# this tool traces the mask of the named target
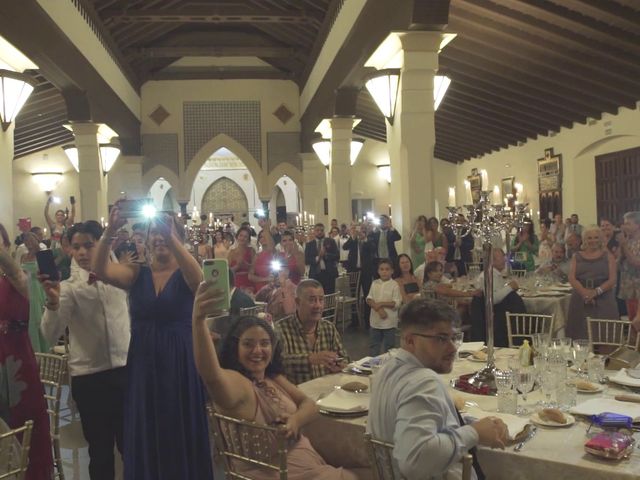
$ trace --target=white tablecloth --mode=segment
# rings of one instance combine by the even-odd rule
[[[554,336],[564,336],[564,328],[567,322],[569,306],[571,294],[566,294],[559,296],[522,297],[528,314],[550,314],[554,316]]]
[[[525,480],[533,479],[556,480],[637,480],[640,475],[640,451],[636,448],[629,459],[618,462],[601,460],[586,453],[583,447],[586,440],[587,422],[579,418],[571,427],[554,429],[539,426],[537,435],[517,454],[511,447],[503,451],[479,448],[479,458],[487,478],[493,480]],[[323,417],[304,429],[315,447],[329,463],[354,467],[369,465],[363,438],[367,417],[349,418]],[[355,380],[366,382],[368,378],[343,374],[336,374],[313,380],[299,385],[303,392],[315,400],[321,395],[330,392],[334,386]],[[452,394],[462,396],[468,401],[474,402],[484,411],[491,412],[496,410],[496,398],[464,393],[451,389]],[[457,360],[452,373],[444,376],[445,382],[460,374],[474,372],[483,365],[466,360]],[[533,411],[543,396],[538,390],[528,394],[526,407]],[[513,355],[513,350],[503,349],[496,353],[498,366],[505,366],[508,356]],[[619,388],[609,385],[600,395],[610,397],[623,392]],[[594,394],[578,394],[578,403],[593,398]]]

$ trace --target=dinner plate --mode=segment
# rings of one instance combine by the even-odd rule
[[[631,377],[626,373],[626,369],[623,368],[619,371],[613,375],[609,375],[609,381],[615,383],[626,386],[636,388],[640,388],[640,379],[638,379]]]
[[[593,385],[598,388],[594,390],[577,388],[577,392],[579,393],[588,394],[598,393],[603,391],[604,390],[604,386],[599,384],[591,383]]]
[[[369,406],[370,395],[366,393],[353,393],[340,389],[336,389],[327,395],[317,400],[318,409],[334,414],[348,414],[367,413]]]
[[[564,413],[565,418],[567,419],[567,423],[563,424],[556,422],[552,421],[544,420],[539,417],[538,412],[531,415],[530,420],[534,423],[538,425],[549,427],[557,428],[561,428],[568,427],[575,423],[575,417],[569,414]]]
[[[486,363],[487,361],[487,359],[481,359],[477,358],[472,355],[471,355],[467,357],[466,360],[477,363]]]

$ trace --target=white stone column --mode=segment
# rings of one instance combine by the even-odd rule
[[[392,216],[394,226],[402,235],[400,251],[409,251],[409,239],[412,227],[418,215],[430,216],[435,214],[435,200],[433,180],[433,165],[435,141],[434,106],[433,86],[435,74],[438,68],[438,51],[444,34],[440,32],[415,31],[399,33],[402,45],[404,61],[401,73],[395,116],[393,125],[387,124],[387,133],[391,170],[391,194]]]
[[[14,128],[15,122],[12,122],[6,131],[0,130],[0,221],[8,231],[11,243],[14,240],[17,230],[16,226],[18,218],[14,218],[13,195],[13,168],[14,146]],[[27,194],[27,192],[22,193]]]
[[[352,117],[333,117],[330,122],[332,131],[331,146],[331,161],[329,166],[327,187],[328,195],[329,219],[336,218],[339,223],[348,223],[352,220],[351,191],[351,165],[350,161],[351,149],[351,141],[353,137],[352,130],[356,120]]]
[[[108,217],[107,191],[107,184],[103,174],[100,156],[97,135],[99,125],[91,122],[72,122],[71,126],[75,137],[75,144],[78,150],[80,203],[81,221],[98,220],[102,217]]]

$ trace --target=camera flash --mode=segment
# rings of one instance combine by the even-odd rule
[[[61,201],[60,197],[54,196],[52,198],[53,203],[58,204],[62,203],[61,202]]]
[[[271,267],[272,271],[276,271],[274,272],[280,271],[281,267],[281,263],[277,260],[273,260],[271,263]]]
[[[153,205],[149,204],[147,204],[143,206],[142,211],[143,215],[148,218],[150,218],[154,217],[156,213],[156,209]]]

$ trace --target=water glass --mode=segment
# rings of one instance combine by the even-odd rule
[[[549,347],[549,335],[541,333],[533,334],[532,340],[532,344],[539,357],[540,356],[547,357],[547,351]]]
[[[590,381],[598,383],[602,381],[605,375],[605,359],[602,355],[597,355],[589,359],[587,364],[588,368],[588,377]]]
[[[544,407],[552,407],[554,403],[550,400],[552,396],[556,390],[557,386],[557,374],[550,369],[543,373],[540,380],[541,382],[541,389],[546,399],[546,402],[542,402]]]
[[[557,402],[560,409],[564,410],[568,410],[573,407],[577,404],[577,387],[575,383],[576,382],[568,381],[558,383],[557,392]]]
[[[517,410],[517,392],[513,390],[506,390],[504,391],[498,391],[497,396],[497,411],[501,413],[516,414]]]
[[[507,391],[512,390],[513,386],[513,372],[506,370],[499,370],[495,372],[495,380],[496,386],[498,393]]]
[[[573,341],[573,354],[575,363],[578,370],[578,374],[579,376],[583,374],[582,368],[584,363],[587,359],[591,349],[590,346],[589,340],[585,339],[577,339]]]
[[[515,387],[522,395],[523,402],[527,402],[527,395],[533,388],[535,380],[535,372],[534,367],[528,366],[530,367],[522,367],[517,374],[515,382]],[[518,409],[517,413],[523,415],[529,413],[527,409],[523,407],[524,408]]]
[[[572,339],[567,337],[563,338],[559,338],[562,353],[564,357],[566,363],[572,362],[574,359],[572,348]]]
[[[567,378],[567,366],[566,362],[565,357],[558,352],[554,352],[554,354],[549,356],[548,361],[548,367],[551,372],[558,378],[564,380]]]

